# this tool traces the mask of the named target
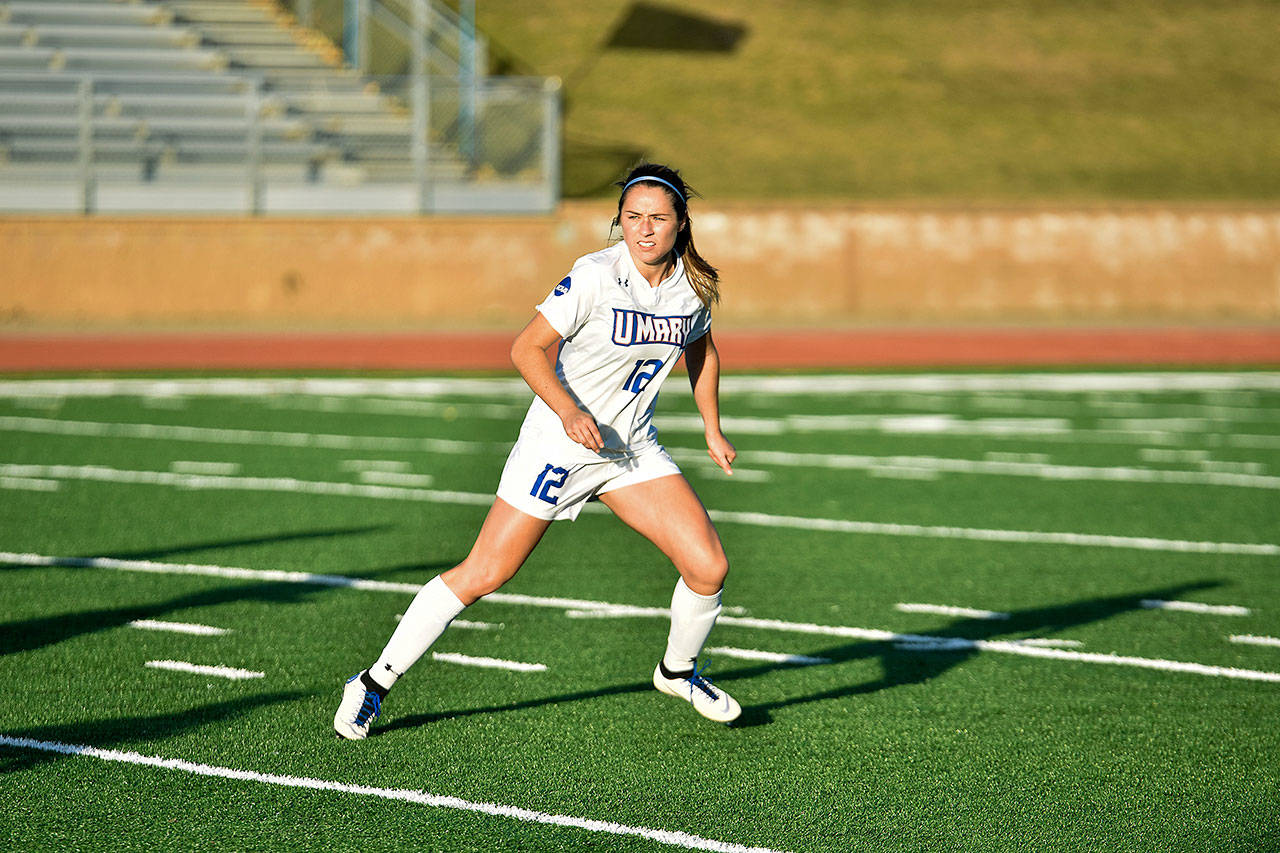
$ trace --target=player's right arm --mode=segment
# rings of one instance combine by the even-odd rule
[[[561,336],[539,311],[514,340],[510,352],[512,363],[530,387],[560,418],[566,434],[574,441],[597,453],[604,445],[597,423],[591,415],[581,409],[561,383],[548,357],[548,351],[561,340]]]

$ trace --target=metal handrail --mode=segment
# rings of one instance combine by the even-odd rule
[[[264,213],[267,181],[264,172],[268,129],[277,134],[287,131],[275,116],[264,116],[264,104],[278,102],[263,74],[220,74],[176,72],[160,76],[134,72],[104,72],[0,71],[0,84],[48,83],[74,101],[74,115],[62,114],[72,122],[54,131],[66,134],[64,143],[52,142],[49,147],[74,155],[74,173],[80,187],[80,211],[95,213],[99,171],[98,150],[135,151],[146,175],[151,175],[167,151],[209,151],[214,140],[177,143],[170,131],[156,131],[156,125],[181,126],[185,120],[100,114],[103,90],[116,84],[157,83],[176,88],[229,84],[236,92],[219,91],[219,98],[243,100],[243,126],[230,114],[226,119],[231,136],[219,135],[213,150],[232,154],[242,171],[251,202],[248,213]],[[559,192],[559,94],[556,82],[533,78],[488,78],[474,88],[484,104],[494,104],[500,118],[512,103],[529,105],[517,107],[523,133],[532,133],[526,156],[537,158],[517,168],[532,170],[551,199]],[[431,94],[426,76],[397,79],[408,84],[409,148],[401,149],[419,198],[418,211],[427,212],[437,208],[431,176],[438,163],[457,163],[462,179],[475,168],[474,151],[462,149],[460,158],[437,160],[443,148],[430,142]],[[468,88],[456,80],[436,83],[437,97],[444,98],[451,117],[468,95]],[[460,113],[443,124],[455,146],[465,144]],[[0,128],[0,149],[7,135],[16,133],[10,121]],[[318,178],[318,161],[312,163],[311,180]],[[324,134],[323,128],[312,127],[310,134]],[[325,155],[319,145],[312,157]],[[33,116],[31,128],[40,122]],[[48,113],[50,122],[59,117]]]

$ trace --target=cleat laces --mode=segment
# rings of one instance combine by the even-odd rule
[[[715,690],[711,680],[703,674],[710,662],[709,660],[700,669],[695,661],[693,674],[689,676],[688,680],[690,684],[690,692],[692,697],[694,688],[700,690],[712,700],[717,702],[720,698],[719,693]]]
[[[371,690],[365,690],[364,699],[360,710],[357,714],[355,720],[355,724],[359,726],[363,725],[372,718],[377,718],[380,714],[380,707],[381,701],[379,696]]]

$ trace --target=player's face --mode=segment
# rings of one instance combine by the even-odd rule
[[[639,184],[629,189],[623,200],[620,221],[624,240],[636,264],[642,271],[646,268],[664,267],[673,260],[670,256],[683,223],[678,217],[671,199],[663,189],[650,184]]]

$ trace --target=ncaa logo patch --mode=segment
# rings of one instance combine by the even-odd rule
[[[558,296],[565,294],[571,289],[571,277],[567,276],[559,282],[555,288],[553,295]]]

